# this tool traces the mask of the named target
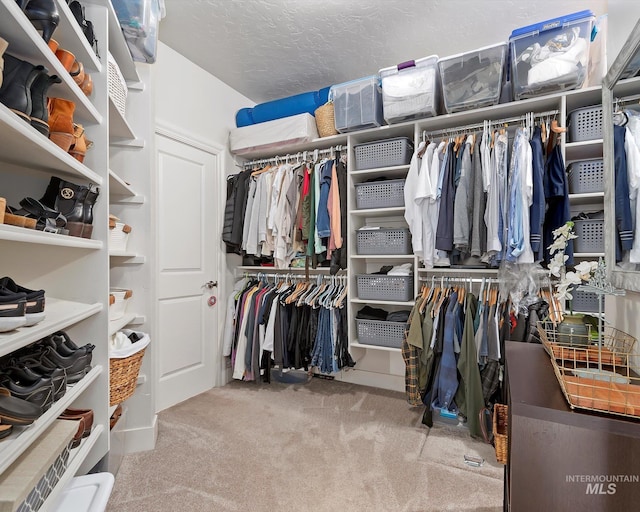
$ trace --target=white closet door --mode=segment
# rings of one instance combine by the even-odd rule
[[[217,156],[161,134],[156,134],[158,247],[157,262],[157,302],[158,325],[155,343],[158,350],[158,377],[156,411],[162,410],[213,387],[216,369],[220,368],[215,359],[220,357],[218,352],[217,317],[220,306],[208,303],[211,295],[217,293],[217,288],[208,288],[206,283],[218,281],[218,253],[216,242],[219,238],[216,177],[219,172]]]

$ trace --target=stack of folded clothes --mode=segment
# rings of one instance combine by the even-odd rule
[[[366,305],[357,312],[356,319],[398,322],[406,323],[408,320],[410,312],[409,310],[404,310],[389,312],[379,308],[374,308]]]

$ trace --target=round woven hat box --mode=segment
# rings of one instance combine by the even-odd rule
[[[318,132],[320,137],[326,137],[339,134],[335,127],[334,106],[332,102],[328,102],[316,109],[314,113]]]

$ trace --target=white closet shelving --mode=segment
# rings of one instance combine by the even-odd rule
[[[9,42],[8,53],[36,65],[43,64],[50,74],[57,74],[63,81],[49,88],[48,95],[72,100],[75,105],[74,122],[84,125],[88,138],[94,142],[83,164],[65,152],[5,107],[0,104],[0,193],[10,206],[17,206],[24,197],[42,198],[51,177],[55,176],[77,184],[98,186],[102,194],[95,205],[92,240],[59,235],[0,224],[0,247],[2,274],[10,276],[19,284],[32,289],[44,289],[46,293],[46,319],[34,326],[0,334],[0,356],[8,357],[15,351],[59,330],[63,330],[78,344],[93,343],[92,370],[76,384],[68,386],[66,393],[29,427],[15,427],[9,439],[0,443],[0,475],[31,446],[67,407],[90,408],[94,410],[94,427],[91,435],[72,451],[66,472],[41,510],[46,510],[56,498],[66,482],[77,473],[86,473],[104,457],[109,450],[108,425],[108,274],[109,262],[107,242],[108,148],[107,128],[108,112],[106,63],[107,20],[108,13],[103,1],[86,5],[86,17],[93,22],[102,58],[98,58],[89,45],[64,0],[56,0],[61,22],[53,35],[61,47],[72,52],[92,77],[94,84],[93,94],[88,98],[77,86],[14,0],[0,0],[0,36]]]
[[[404,390],[404,364],[401,358],[400,349],[362,344],[358,341],[355,318],[358,310],[366,304],[392,311],[411,308],[415,301],[368,300],[357,297],[356,275],[375,272],[383,265],[412,262],[414,270],[414,298],[418,291],[422,280],[428,280],[435,276],[463,275],[497,277],[498,269],[456,268],[422,268],[419,259],[413,255],[359,255],[356,251],[356,233],[358,228],[367,225],[375,225],[385,227],[407,227],[404,218],[405,207],[357,209],[355,201],[355,185],[372,178],[385,177],[392,179],[406,178],[409,165],[360,170],[356,169],[354,145],[397,137],[409,137],[417,146],[424,132],[452,129],[489,120],[498,120],[522,115],[529,112],[558,111],[557,119],[564,127],[569,112],[578,108],[600,104],[601,87],[591,87],[580,90],[559,93],[452,114],[444,115],[328,137],[289,146],[268,152],[253,152],[243,156],[248,159],[257,159],[327,148],[336,145],[346,145],[349,157],[348,170],[348,260],[349,300],[348,309],[350,347],[358,363],[353,371],[342,372],[341,379],[399,390]],[[560,141],[566,166],[572,161],[602,157],[602,140],[569,143],[563,134]],[[604,192],[585,194],[569,194],[572,215],[582,211],[603,210]],[[576,253],[576,260],[587,259],[596,259],[605,253]],[[260,267],[240,267],[239,270],[261,270],[268,272],[273,270]],[[317,269],[310,272],[315,273],[322,270]]]

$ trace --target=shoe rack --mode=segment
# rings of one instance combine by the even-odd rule
[[[72,182],[99,186],[100,194],[94,208],[93,232],[91,240],[0,224],[0,272],[11,277],[23,287],[46,290],[46,319],[35,325],[0,334],[0,358],[59,330],[65,330],[77,344],[94,343],[92,370],[29,427],[18,429],[7,439],[0,442],[0,475],[33,444],[67,407],[90,408],[94,410],[94,427],[90,436],[71,452],[67,469],[41,510],[46,510],[72,476],[87,473],[109,452],[109,376],[108,339],[115,326],[108,319],[108,297],[110,285],[122,286],[126,280],[131,288],[140,290],[131,310],[144,311],[149,282],[143,252],[148,231],[147,176],[140,169],[148,169],[149,148],[136,137],[127,119],[116,116],[108,94],[107,55],[110,48],[132,89],[139,100],[139,109],[132,107],[131,114],[138,116],[143,109],[147,116],[136,121],[143,125],[151,117],[149,96],[130,56],[109,0],[84,1],[87,19],[93,22],[98,45],[98,57],[87,41],[64,0],[54,0],[61,18],[53,37],[65,49],[73,53],[93,79],[93,93],[88,98],[75,83],[14,0],[0,0],[0,36],[9,42],[7,53],[36,65],[41,64],[62,80],[49,89],[48,95],[73,101],[75,105],[74,122],[82,124],[92,145],[82,164],[0,103],[0,196],[6,198],[8,205],[17,206],[24,197],[41,198],[52,175]],[[130,239],[134,256],[109,256],[108,216],[111,211],[139,228],[140,237]],[[137,312],[126,320],[128,324],[145,322],[145,316]],[[148,404],[142,411],[146,418],[152,410],[151,393],[144,395]],[[137,167],[140,181],[127,174]],[[150,121],[143,129],[152,130]]]

